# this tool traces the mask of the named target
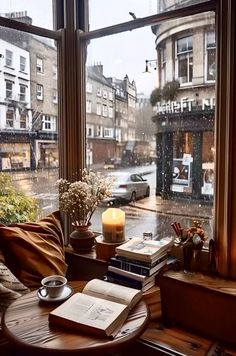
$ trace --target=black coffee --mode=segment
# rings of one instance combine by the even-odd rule
[[[47,282],[43,284],[47,285],[45,286],[58,286],[63,284],[63,282],[59,280],[52,280]]]

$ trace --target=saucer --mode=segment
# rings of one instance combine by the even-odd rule
[[[37,294],[38,298],[43,301],[50,302],[56,302],[65,300],[71,296],[73,292],[73,288],[72,288],[68,285],[66,285],[61,295],[57,297],[50,297],[49,295],[45,296],[40,295],[40,294],[38,291]]]

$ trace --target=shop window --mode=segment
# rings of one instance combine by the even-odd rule
[[[7,49],[6,48],[5,55],[5,65],[9,67],[12,67],[13,65],[13,52]]]
[[[22,72],[26,72],[26,58],[22,56],[20,56],[20,71]]]
[[[216,59],[216,45],[215,32],[214,31],[210,31],[205,34],[206,41],[206,80],[209,81],[215,81],[215,73],[216,67],[215,63]]]
[[[192,36],[189,36],[184,38],[178,39],[176,44],[177,48],[177,79],[179,79],[181,85],[182,84],[190,84],[192,83],[193,71],[193,53]]]
[[[44,98],[43,91],[44,93],[43,86],[44,85],[38,84],[36,86],[36,98],[39,100],[43,100]]]
[[[41,58],[37,57],[36,60],[36,67],[37,73],[44,73],[44,60]]]

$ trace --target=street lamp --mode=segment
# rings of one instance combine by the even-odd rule
[[[150,73],[149,68],[150,67],[155,67],[152,69],[156,70],[157,63],[157,59],[152,59],[154,60],[145,60],[145,71],[142,73]],[[152,62],[155,62],[155,64],[152,64]]]

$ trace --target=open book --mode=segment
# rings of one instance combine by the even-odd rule
[[[92,333],[103,337],[107,336],[112,337],[116,335],[125,321],[131,308],[142,298],[142,291],[127,287],[118,285],[110,282],[97,279],[94,279],[88,282],[81,293],[76,293],[55,309],[49,313],[49,321],[52,325],[66,327],[70,327],[81,332]]]

